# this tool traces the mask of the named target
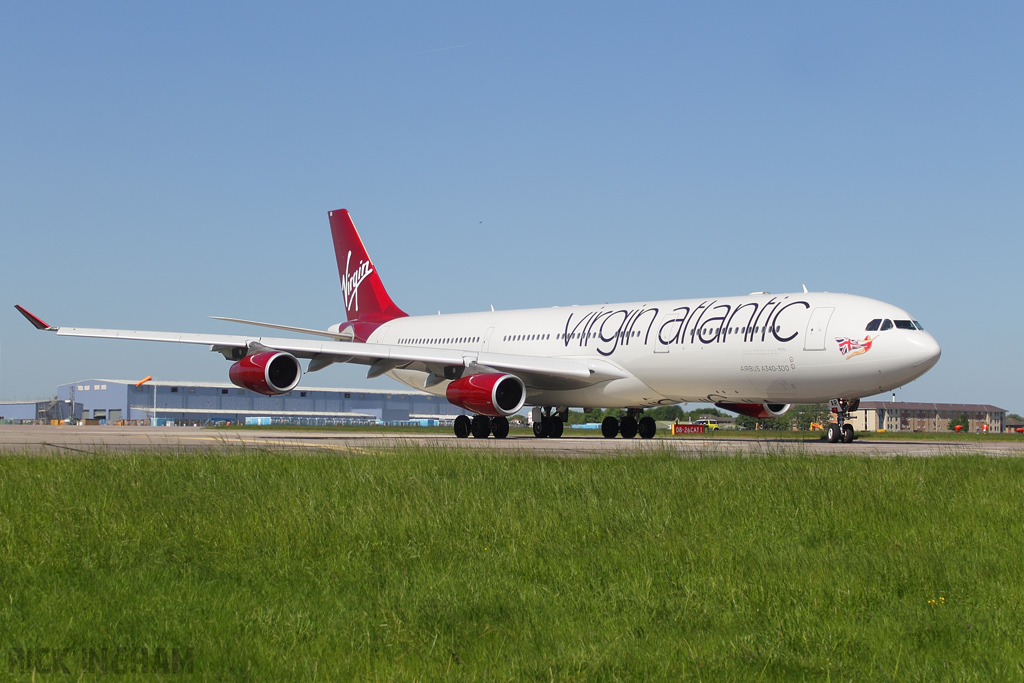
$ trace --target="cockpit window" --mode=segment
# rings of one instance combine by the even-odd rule
[[[881,330],[884,331],[889,330],[893,328],[893,323],[890,319],[885,319],[882,323]]]
[[[881,319],[872,319],[867,325],[865,331],[877,331],[881,323]]]
[[[895,325],[897,329],[912,330],[916,329],[912,321],[908,320],[896,320]]]
[[[913,322],[917,329],[921,331],[925,331],[924,330],[923,326],[919,323],[920,322],[915,320]]]

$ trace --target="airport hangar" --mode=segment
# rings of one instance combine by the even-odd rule
[[[58,386],[56,398],[42,401],[0,403],[0,420],[7,422],[44,422],[73,420],[94,423],[149,423],[155,419],[158,424],[198,425],[223,422],[244,423],[257,420],[274,424],[322,425],[395,423],[450,424],[462,411],[442,398],[423,392],[395,390],[318,388],[297,389],[279,396],[266,396],[245,390],[228,383],[149,381],[139,386],[132,380],[89,379]],[[970,421],[968,431],[998,433],[1007,429],[1005,410],[989,405],[863,401],[851,417],[858,431],[947,432],[949,420],[966,415]]]
[[[275,396],[265,396],[225,383],[170,381],[150,381],[138,386],[131,380],[90,379],[57,386],[57,400],[63,405],[76,405],[75,420],[104,422],[109,424],[147,422],[154,420],[159,424],[196,425],[221,422],[244,423],[257,420],[261,423],[314,425],[364,424],[424,422],[443,424],[451,423],[462,411],[444,399],[424,392],[342,388],[303,388]]]

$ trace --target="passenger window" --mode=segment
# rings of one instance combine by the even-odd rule
[[[891,320],[887,319],[885,320],[884,320],[882,324],[881,329],[883,331],[889,330],[893,328],[893,324]]]
[[[866,327],[866,331],[877,331],[881,323],[881,319],[874,319],[868,323]]]

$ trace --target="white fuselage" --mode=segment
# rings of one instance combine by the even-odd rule
[[[940,346],[903,310],[883,302],[847,294],[811,293],[770,295],[761,293],[738,297],[677,300],[397,318],[380,326],[367,341],[387,344],[456,349],[470,357],[480,352],[555,358],[589,359],[621,369],[622,377],[590,385],[540,376],[526,382],[528,405],[592,407],[642,407],[687,401],[741,403],[815,403],[837,398],[855,399],[888,391],[921,376],[939,360]],[[387,373],[409,386],[444,395],[447,382],[429,383],[427,370],[397,369]],[[878,329],[868,330],[870,321],[879,321]]]

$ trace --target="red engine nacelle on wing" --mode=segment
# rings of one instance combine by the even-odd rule
[[[265,395],[276,395],[286,393],[298,385],[301,375],[301,366],[295,357],[285,352],[268,351],[248,356],[232,365],[229,371],[230,381],[237,386]]]
[[[757,419],[762,419],[779,417],[786,413],[790,408],[790,404],[773,404],[769,403],[757,404],[723,403],[715,403],[716,407],[735,412]]]
[[[468,376],[452,381],[447,387],[446,398],[452,404],[478,414],[495,417],[515,414],[525,404],[526,390],[524,383],[515,375],[500,373],[488,373]]]

